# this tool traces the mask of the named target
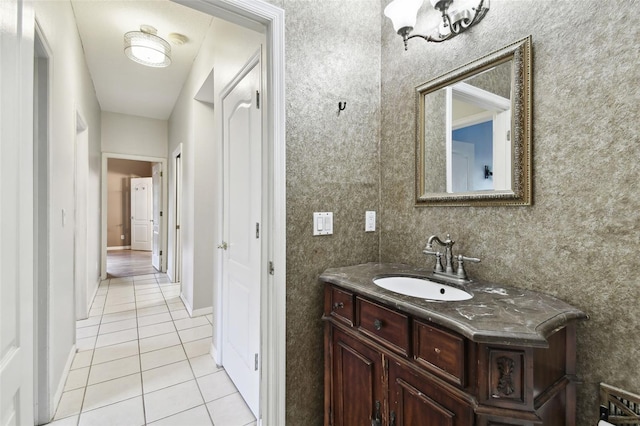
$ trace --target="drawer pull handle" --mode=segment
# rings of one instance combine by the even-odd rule
[[[382,321],[378,319],[376,319],[373,324],[374,328],[379,331],[382,327]]]
[[[442,353],[441,352],[441,349],[437,348],[434,348],[434,351],[438,354]]]
[[[344,303],[342,302],[336,302],[335,304],[334,302],[333,308],[336,309],[344,308]]]

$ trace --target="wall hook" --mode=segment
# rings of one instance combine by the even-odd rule
[[[339,116],[341,111],[344,111],[346,108],[346,101],[344,102],[339,102],[338,107],[338,111],[337,115]]]

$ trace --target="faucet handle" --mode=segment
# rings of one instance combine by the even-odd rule
[[[458,254],[460,255],[456,256],[458,261],[457,276],[462,279],[467,280],[467,276],[466,272],[464,268],[464,261],[470,261],[468,262],[478,263],[482,261],[478,258],[474,258],[463,256],[462,254]]]
[[[434,270],[434,272],[443,272],[444,270],[443,266],[441,261],[442,253],[438,251],[431,251],[426,249],[422,251],[424,252],[422,253],[429,255],[434,255],[436,258],[436,264]]]

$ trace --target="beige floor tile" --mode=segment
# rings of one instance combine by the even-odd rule
[[[198,406],[203,404],[203,400],[195,380],[186,382],[150,393],[144,395],[146,416],[147,422],[152,422],[181,412]]]
[[[142,327],[154,324],[172,321],[172,316],[167,311],[163,313],[157,314],[152,315],[142,316],[138,318],[138,327]]]
[[[50,423],[47,423],[47,426],[77,426],[78,422],[79,415],[74,415],[69,417],[63,418],[59,420],[55,420]]]
[[[100,327],[99,333],[100,335],[105,334],[112,333],[129,329],[136,328],[138,324],[136,318],[132,318],[123,320],[111,322],[102,324]]]
[[[138,332],[141,339],[168,333],[176,331],[173,321],[168,322],[154,324],[138,328]]]
[[[89,386],[86,389],[85,399],[83,407],[83,411],[88,411],[138,396],[142,395],[141,374],[135,374]]]
[[[185,310],[187,309],[184,309],[180,310],[175,310],[170,312],[171,317],[172,315],[173,320],[183,319],[186,318],[190,318],[188,311]]]
[[[77,329],[91,326],[99,325],[101,320],[100,316],[95,316],[82,320],[76,321],[76,327]]]
[[[203,316],[200,317],[188,318],[177,320],[175,320],[175,325],[178,330],[182,330],[210,324],[207,319]]]
[[[167,308],[166,304],[162,304],[162,305],[153,306],[149,307],[145,307],[137,309],[137,316],[140,317],[144,316],[157,314],[162,313],[169,312],[168,308]]]
[[[239,393],[235,393],[213,401],[207,404],[208,409],[215,425],[226,425],[228,426],[235,425],[239,426],[249,424],[255,421],[255,418],[243,399],[242,398]]]
[[[216,365],[214,360],[208,352],[207,354],[192,358],[189,360],[193,371],[196,377],[200,377],[206,375],[211,374],[222,369]]]
[[[178,332],[183,343],[202,339],[208,337],[212,337],[212,327],[209,323],[208,325],[181,330]]]
[[[71,370],[68,375],[65,384],[63,392],[65,392],[76,389],[83,388],[87,385],[87,378],[89,374],[89,367],[85,367],[79,369]]]
[[[54,418],[55,421],[60,419],[78,414],[80,411],[82,406],[85,389],[81,388],[63,393],[56,411]]]
[[[99,335],[96,342],[96,348],[112,345],[138,339],[137,329],[130,329],[112,333],[104,334]]]
[[[76,338],[79,339],[97,336],[99,327],[99,325],[95,325],[93,326],[78,328],[76,331]]]
[[[212,339],[206,338],[207,339],[202,339],[186,343],[183,344],[186,353],[188,358],[192,358],[211,353],[210,352],[212,343]]]
[[[143,371],[163,366],[164,365],[171,364],[180,361],[186,360],[187,358],[182,345],[177,345],[166,348],[150,352],[144,353],[141,356],[141,363]]]
[[[94,337],[90,337],[81,339],[77,339],[76,344],[76,348],[78,352],[93,350],[95,347],[96,342],[97,338],[96,336],[92,336]]]
[[[117,344],[96,349],[94,353],[92,365],[98,364],[132,356],[139,354],[139,345],[137,340],[130,341]]]
[[[189,381],[194,379],[189,363],[185,360],[149,370],[143,371],[142,375],[143,383],[143,388],[145,393],[153,392],[170,386]]]
[[[173,332],[167,334],[155,336],[139,340],[140,350],[141,353],[144,353],[168,347],[178,345],[181,343],[177,332]]]
[[[225,371],[220,371],[215,373],[200,377],[197,380],[201,392],[206,403],[223,397],[238,392],[235,386]]]
[[[92,385],[125,376],[140,372],[140,359],[138,354],[132,356],[111,361],[99,364],[92,365],[90,375],[89,373],[88,385]]]
[[[144,295],[148,295],[153,294],[158,295],[162,295],[162,291],[161,290],[158,286],[157,284],[145,284],[140,286],[136,285],[135,288],[135,296],[138,297]]]
[[[78,352],[75,354],[74,359],[72,363],[71,370],[87,367],[91,365],[94,350],[87,350],[89,351]]]
[[[85,411],[80,414],[79,426],[139,426],[145,424],[142,395],[90,411]]]
[[[114,322],[133,318],[136,318],[136,311],[128,311],[119,313],[111,314],[107,314],[102,317],[102,324]]]
[[[205,405],[200,405],[200,406],[193,408],[151,423],[154,426],[183,426],[187,425],[192,426],[211,426],[212,424],[208,411]]]
[[[107,314],[116,313],[128,311],[136,309],[136,305],[133,301],[132,303],[125,303],[113,305],[109,305],[105,306],[103,314]]]

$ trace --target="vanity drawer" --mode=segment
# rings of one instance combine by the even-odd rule
[[[409,334],[410,322],[408,316],[402,314],[356,296],[356,325],[360,331],[393,350],[402,354],[408,357],[410,348],[409,343]]]
[[[441,329],[428,323],[414,320],[414,360],[432,372],[448,381],[461,386],[465,386],[465,341],[463,337]]]
[[[347,291],[334,287],[330,287],[329,296],[330,297],[328,309],[330,310],[330,315],[346,322],[350,325],[353,326],[354,313],[353,294]]]

